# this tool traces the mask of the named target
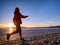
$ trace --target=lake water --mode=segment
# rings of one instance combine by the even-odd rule
[[[22,33],[23,37],[35,37],[36,36],[37,37],[43,35],[54,33],[60,33],[60,28],[22,28]],[[6,40],[6,35],[7,33],[11,33],[11,32],[15,31],[15,28],[12,28],[12,30],[9,30],[9,28],[0,28],[0,42],[2,40]],[[13,35],[9,38],[11,39],[15,39],[19,38],[19,34],[18,33]],[[10,27],[10,29],[11,29],[11,28]]]

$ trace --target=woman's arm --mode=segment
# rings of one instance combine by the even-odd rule
[[[21,15],[22,18],[27,18],[28,16]]]
[[[25,16],[20,13],[19,13],[21,18],[27,18],[29,16]]]

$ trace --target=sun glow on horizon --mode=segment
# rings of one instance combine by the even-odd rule
[[[44,27],[55,26],[59,25],[59,24],[47,23],[43,24],[21,24],[21,27]],[[4,28],[8,27],[11,28],[16,26],[12,23],[7,23],[9,24],[0,24],[0,28]]]
[[[9,33],[12,33],[13,32],[13,28],[10,27],[9,29]]]
[[[10,34],[11,33],[13,32],[13,28],[11,27],[15,27],[13,23],[10,23],[5,26],[10,28],[8,28]]]
[[[15,27],[15,25],[11,23],[12,24],[7,24],[7,27]]]

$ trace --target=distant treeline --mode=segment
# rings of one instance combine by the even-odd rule
[[[60,26],[51,26],[48,28],[60,28]]]

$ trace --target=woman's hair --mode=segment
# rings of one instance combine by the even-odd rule
[[[16,7],[14,12],[19,12],[19,8],[17,7]]]

